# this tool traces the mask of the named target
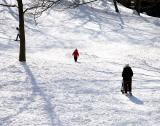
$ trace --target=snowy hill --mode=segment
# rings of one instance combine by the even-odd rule
[[[160,126],[160,78],[160,19],[151,17],[145,15],[137,16],[132,14],[132,11],[120,6],[121,15],[115,14],[113,5],[109,2],[104,4],[102,1],[97,8],[94,4],[82,6],[74,10],[68,10],[59,12],[50,10],[42,15],[37,21],[38,25],[34,25],[34,21],[30,17],[26,15],[26,22],[25,22],[27,54],[27,63],[22,63],[18,62],[19,43],[14,40],[16,36],[16,32],[15,28],[18,24],[18,18],[15,9],[0,8],[1,15],[0,16],[0,93],[0,126]],[[120,90],[122,77],[121,74],[123,67],[128,62],[132,68],[134,73],[133,82],[133,97],[127,97],[121,94]],[[72,53],[75,48],[79,49],[80,55],[79,62],[74,64]]]

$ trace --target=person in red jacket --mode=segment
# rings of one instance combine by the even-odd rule
[[[79,53],[77,49],[75,49],[72,55],[74,56],[75,63],[76,61],[77,63],[78,56],[79,58]]]

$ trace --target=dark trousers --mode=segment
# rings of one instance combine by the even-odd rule
[[[16,40],[17,42],[19,37],[20,38],[19,34],[17,34]]]
[[[74,58],[74,59],[76,63],[78,58],[76,57],[74,57]]]
[[[123,80],[123,81],[122,85],[125,93],[127,93],[127,91],[131,92],[132,90],[132,80]]]

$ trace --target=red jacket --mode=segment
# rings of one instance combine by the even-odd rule
[[[76,48],[72,55],[75,57],[78,57],[79,55],[78,50]]]

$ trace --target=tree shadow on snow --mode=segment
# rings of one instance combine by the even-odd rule
[[[55,106],[52,104],[47,96],[44,92],[39,86],[36,80],[36,79],[33,74],[30,68],[26,63],[22,63],[22,65],[24,68],[26,73],[30,79],[32,86],[34,96],[35,95],[39,95],[45,102],[45,109],[47,112],[50,119],[51,123],[52,126],[54,125],[55,126],[62,126],[58,116],[56,114],[54,110]]]
[[[14,17],[18,22],[19,18],[18,14],[15,13],[12,9],[13,8],[8,7],[8,9],[9,13],[13,16],[11,17]],[[9,3],[5,0],[1,0],[5,3],[3,4],[7,4]]]
[[[138,99],[137,97],[132,95],[133,96],[128,96],[128,97],[130,100],[131,101],[136,104],[141,105],[143,105],[144,104],[142,100]]]

